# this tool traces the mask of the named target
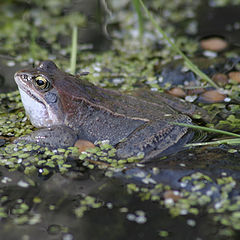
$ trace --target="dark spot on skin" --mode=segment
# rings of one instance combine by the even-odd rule
[[[55,93],[49,92],[45,94],[45,98],[46,102],[50,104],[51,103],[56,103],[57,101],[57,95]]]
[[[26,82],[27,80],[28,82],[29,78],[27,74],[23,74],[22,77]]]

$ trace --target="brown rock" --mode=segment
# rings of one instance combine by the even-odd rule
[[[81,140],[81,139],[77,141],[76,142],[74,145],[76,147],[78,147],[79,151],[79,152],[83,152],[87,150],[87,149],[94,148],[95,146],[92,142],[85,140]]]
[[[228,76],[225,74],[221,73],[217,73],[212,76],[212,80],[218,84],[220,86],[225,86],[228,82]]]
[[[195,88],[191,89],[188,89],[187,91],[187,95],[198,95],[204,92],[206,90],[203,88]]]
[[[181,199],[181,197],[178,192],[175,192],[171,190],[167,190],[169,191],[165,191],[163,195],[164,199],[173,199],[174,202],[179,201],[177,200]]]
[[[167,92],[170,94],[174,96],[182,98],[186,96],[186,93],[182,90],[184,89],[177,87],[175,87],[171,89]]]
[[[232,80],[237,82],[240,83],[240,72],[234,71],[232,73],[231,71],[228,75],[230,76],[228,77],[232,79]]]
[[[213,103],[217,102],[221,102],[224,101],[225,97],[226,99],[226,95],[221,93],[216,90],[211,90],[207,91],[201,94],[200,96],[201,100],[203,100],[205,102]]]
[[[228,44],[224,39],[217,37],[210,37],[212,38],[202,39],[200,43],[202,49],[207,50],[218,52],[224,50],[226,47],[227,49]]]

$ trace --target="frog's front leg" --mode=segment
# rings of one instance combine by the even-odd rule
[[[143,161],[148,161],[153,159],[157,157],[166,150],[171,147],[178,148],[178,142],[182,147],[190,138],[186,138],[188,131],[187,127],[180,126],[169,123],[172,122],[177,122],[189,124],[192,122],[190,118],[184,115],[179,115],[175,118],[170,116],[168,119],[168,117],[163,120],[159,120],[146,123],[144,126],[141,126],[132,133],[122,142],[117,145],[117,156],[120,158],[126,158],[137,155],[141,152],[144,153],[144,157]],[[184,141],[181,140],[184,139]]]
[[[19,142],[30,143],[35,143],[42,146],[48,147],[53,149],[56,148],[65,148],[71,146],[75,145],[74,144],[77,140],[77,136],[72,129],[64,125],[60,125],[58,126],[54,126],[47,128],[43,128],[35,131],[28,135],[21,137],[20,137],[14,141],[15,143]]]

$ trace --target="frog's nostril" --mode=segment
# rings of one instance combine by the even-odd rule
[[[26,74],[22,74],[22,79],[26,81],[28,81],[29,80],[29,76]]]

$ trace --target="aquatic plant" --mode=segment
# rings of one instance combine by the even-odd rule
[[[139,24],[140,28],[139,26],[140,31],[144,31],[141,29],[143,28],[142,23],[142,17],[140,17],[141,13],[141,12],[139,9],[140,4],[144,10],[144,11],[153,25],[156,29],[162,36],[176,53],[177,53],[183,58],[185,63],[187,67],[191,70],[198,76],[202,79],[204,80],[214,87],[218,89],[219,88],[216,83],[215,83],[191,61],[180,49],[174,42],[166,33],[155,20],[154,18],[143,2],[142,0],[133,0],[133,3],[137,12],[138,16]]]

